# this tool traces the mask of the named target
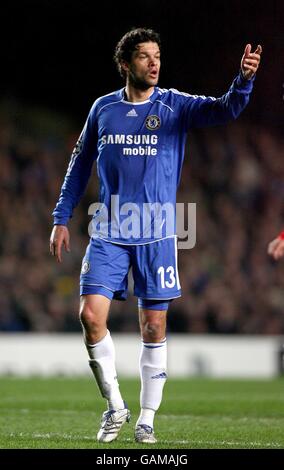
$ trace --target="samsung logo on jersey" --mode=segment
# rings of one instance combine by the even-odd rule
[[[103,135],[101,139],[101,143],[104,145],[106,144],[139,145],[157,145],[158,141],[158,136],[154,134],[150,135],[149,134],[143,135],[137,134],[139,135],[123,134],[109,134],[107,135]]]

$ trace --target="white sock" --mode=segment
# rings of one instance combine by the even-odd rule
[[[162,399],[163,388],[167,377],[166,373],[167,363],[167,345],[166,339],[159,343],[146,343],[142,342],[142,346],[140,358],[140,367],[141,387],[140,400],[141,412],[136,424],[136,426],[140,424],[147,424],[153,428],[153,425],[155,413],[158,409],[161,403]]]
[[[95,377],[97,384],[102,395],[108,402],[108,408],[116,410],[124,408],[124,403],[120,393],[115,364],[115,351],[113,342],[109,331],[107,330],[106,336],[101,340],[93,345],[87,344],[86,345],[90,359],[89,363]]]
[[[136,425],[137,426],[140,424],[145,424],[151,427],[152,428],[154,428],[154,423],[155,411],[151,409],[146,409],[142,408],[138,419]]]

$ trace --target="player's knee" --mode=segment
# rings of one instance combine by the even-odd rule
[[[156,321],[154,322],[147,321],[143,326],[142,331],[143,337],[145,341],[150,342],[158,342],[165,338],[165,334],[163,324],[160,324],[162,323]]]
[[[80,320],[82,324],[85,329],[94,332],[98,332],[101,328],[101,322],[98,317],[94,313],[91,308],[89,308],[86,304],[84,307],[80,309],[79,316]]]

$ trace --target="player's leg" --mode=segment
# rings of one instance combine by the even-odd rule
[[[141,348],[140,363],[141,390],[140,397],[141,412],[136,424],[135,435],[136,441],[143,443],[155,443],[154,430],[154,420],[155,414],[161,404],[164,385],[167,378],[167,357],[166,324],[167,312],[169,301],[181,295],[177,269],[177,247],[175,238],[170,238],[136,248],[136,261],[133,262],[134,292],[138,297],[139,317],[142,340]]]
[[[102,396],[107,400],[108,410],[103,413],[101,424],[97,437],[99,442],[110,442],[116,439],[121,428],[125,422],[129,422],[130,418],[130,413],[121,395],[117,378],[115,363],[115,351],[113,342],[110,333],[107,329],[107,321],[111,300],[103,295],[97,294],[81,295],[80,310],[80,318],[83,328],[85,342],[90,359],[89,363]]]
[[[82,295],[80,305],[80,318],[82,325],[86,347],[90,358],[89,363],[94,375],[102,396],[107,400],[109,410],[118,410],[124,408],[124,403],[120,393],[115,364],[115,351],[113,342],[110,333],[107,329],[107,321],[111,300],[103,295],[94,294],[92,295]]]
[[[82,324],[85,342],[90,359],[89,363],[102,396],[107,400],[108,409],[103,415],[101,425],[97,438],[100,442],[111,442],[116,438],[123,424],[130,419],[130,413],[120,393],[115,364],[115,349],[110,333],[107,328],[107,321],[112,297],[124,298],[124,292],[127,286],[124,281],[128,271],[124,254],[120,252],[118,246],[114,246],[106,242],[107,246],[100,240],[91,241],[82,264],[81,285],[80,319]],[[114,259],[119,263],[119,269],[115,264]]]
[[[159,409],[162,399],[163,390],[167,375],[166,371],[167,365],[166,319],[168,302],[152,301],[141,301],[139,298],[140,303],[139,312],[139,321],[142,340],[139,365],[141,382],[140,401],[141,412],[136,423],[135,438],[137,442],[148,443],[155,443],[156,439],[154,435],[154,419],[156,411]],[[163,310],[155,310],[159,308]]]

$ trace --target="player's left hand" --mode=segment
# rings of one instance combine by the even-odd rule
[[[256,52],[251,52],[251,48],[252,48],[251,44],[247,44],[245,48],[244,53],[241,60],[241,68],[243,76],[248,80],[252,78],[256,72],[258,68],[260,63],[262,50],[262,46],[258,45],[255,51]]]
[[[282,257],[283,257],[284,253],[284,239],[279,236],[278,237],[271,241],[268,246],[268,254],[272,256],[275,260],[277,260]]]

